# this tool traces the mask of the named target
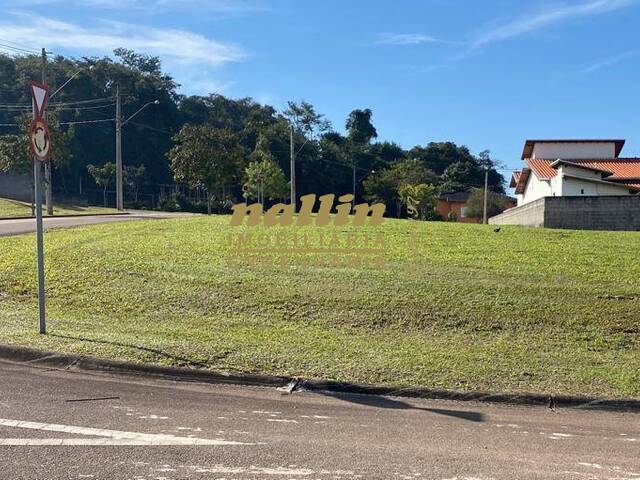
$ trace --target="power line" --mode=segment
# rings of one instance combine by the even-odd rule
[[[52,103],[47,106],[52,107],[50,108],[65,106],[82,105],[102,102],[109,101],[113,101],[113,97],[102,97],[100,98],[75,101]],[[0,104],[0,109],[30,109],[33,107],[29,104],[15,103],[6,103],[4,104]],[[114,103],[109,104],[114,106]],[[109,106],[108,104],[103,106]]]
[[[25,53],[17,49],[15,49],[11,47],[0,44],[0,49],[3,49],[7,51],[3,52],[6,54],[18,56],[19,55],[27,55],[27,53]],[[28,53],[28,55],[33,55],[32,53]]]
[[[115,121],[115,118],[112,118],[108,119],[101,119],[91,120],[79,121],[63,122],[59,122],[59,125],[73,125],[88,124],[92,124],[104,122],[110,122]]]
[[[100,97],[102,98],[74,101],[64,102],[52,103],[47,106],[51,107],[64,106],[72,105],[85,104],[96,103],[104,101],[113,101],[115,97]]]
[[[0,41],[13,46],[12,48],[14,48],[27,52],[37,54],[41,53],[39,51],[32,49],[24,45],[19,44],[5,39],[0,38]]]
[[[58,125],[72,125],[87,124],[91,124],[105,122],[112,122],[116,120],[113,118],[106,118],[104,119],[84,120],[76,121],[62,122],[58,122]],[[0,124],[0,126],[8,127],[10,126],[17,127],[21,125],[15,123],[11,124],[7,123],[5,124]]]
[[[83,106],[77,107],[72,106],[66,107],[53,107],[55,110],[60,111],[66,111],[87,110],[98,109],[102,108],[111,107],[115,105],[115,103],[111,103],[109,104],[94,106],[87,106],[81,107]]]

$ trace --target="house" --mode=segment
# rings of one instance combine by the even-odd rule
[[[618,139],[591,139],[587,140],[526,140],[522,155],[525,164],[522,170],[514,172],[510,184],[517,197],[517,206],[489,219],[490,224],[511,224],[557,228],[603,230],[640,230],[640,158],[624,158],[619,156],[626,141]]]
[[[448,219],[451,213],[455,214],[456,221],[466,223],[479,223],[483,219],[470,216],[468,212],[469,208],[467,202],[473,190],[469,189],[463,191],[442,193],[439,197],[436,207],[436,211],[444,220]],[[504,208],[506,209],[514,207],[517,199],[504,195]]]
[[[515,171],[511,179],[510,187],[515,189],[518,206],[523,205],[544,197],[579,196],[608,196],[631,195],[640,192],[640,158],[623,158],[619,156],[624,145],[625,140],[526,140],[522,155],[525,165],[521,171]]]

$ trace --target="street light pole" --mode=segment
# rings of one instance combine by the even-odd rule
[[[119,83],[116,87],[116,118],[115,116],[116,143],[116,207],[118,211],[123,211],[123,169],[122,160],[121,137],[122,123],[120,90]]]
[[[125,120],[122,120],[121,105],[121,101],[119,85],[116,85],[116,116],[115,120],[116,132],[116,206],[119,211],[123,211],[123,173],[122,150],[122,145],[121,136],[123,127],[144,109],[151,104],[157,105],[160,103],[158,99],[145,104]]]
[[[487,218],[487,214],[488,192],[488,179],[489,165],[487,162],[485,165],[484,193],[483,206],[483,224],[487,224],[488,219]]]

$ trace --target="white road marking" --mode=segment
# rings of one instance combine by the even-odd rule
[[[295,476],[303,476],[332,475],[334,478],[342,476],[349,476],[351,479],[356,477],[354,471],[342,470],[334,470],[336,471],[324,470],[316,471],[308,468],[292,466],[286,467],[260,467],[256,466],[246,467],[242,467],[219,465],[206,466],[190,465],[182,468],[187,468],[192,471],[198,473],[229,474],[248,474],[255,475],[284,476],[288,477]]]
[[[76,426],[6,419],[0,419],[0,426],[21,428],[44,431],[49,431],[100,437],[96,439],[86,438],[45,439],[23,438],[0,438],[0,447],[9,445],[16,446],[82,445],[92,446],[97,445],[162,445],[166,446],[173,445],[257,445],[253,443],[247,443],[214,439],[204,439],[188,437],[182,437],[166,434],[151,434]]]

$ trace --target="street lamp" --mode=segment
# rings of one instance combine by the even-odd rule
[[[116,206],[118,211],[123,211],[123,174],[122,151],[121,135],[122,127],[125,125],[149,105],[157,105],[160,103],[158,99],[146,103],[130,116],[126,120],[122,121],[119,87],[117,87],[116,96],[116,179]]]

